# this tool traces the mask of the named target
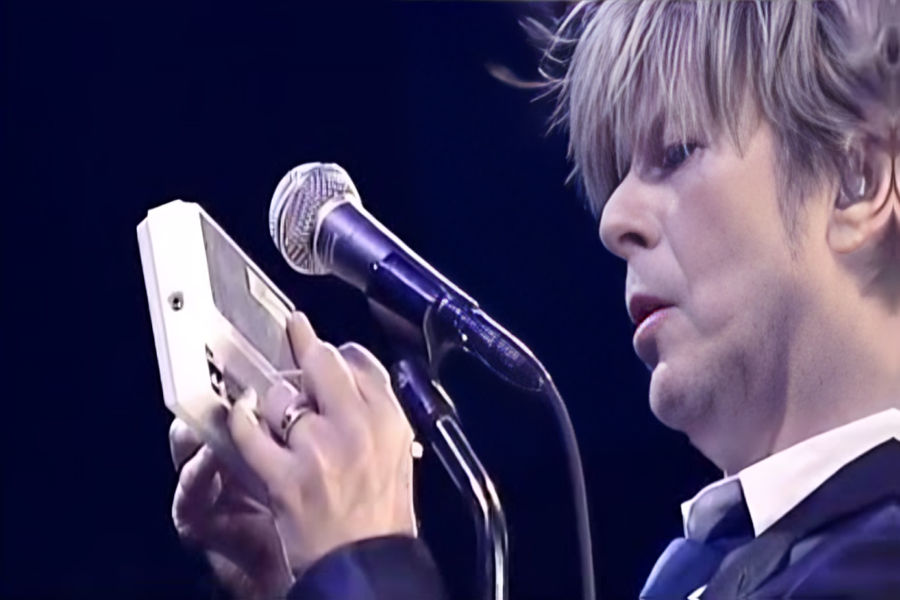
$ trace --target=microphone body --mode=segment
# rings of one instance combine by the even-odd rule
[[[365,293],[369,298],[415,324],[424,325],[428,310],[444,299],[472,309],[477,307],[476,302],[435,270],[364,209],[349,201],[336,203],[333,207],[323,207],[313,241],[314,251],[322,266],[332,273]]]
[[[280,182],[272,199],[269,222],[273,240],[292,268],[306,274],[333,274],[367,294],[376,316],[398,343],[424,355],[434,373],[445,353],[458,347],[471,353],[508,382],[533,391],[541,390],[546,382],[544,369],[525,346],[481,310],[473,299],[440,274],[365,210],[349,175],[339,165],[312,163],[294,168]]]

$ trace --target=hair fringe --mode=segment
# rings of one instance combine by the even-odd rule
[[[519,21],[532,43],[542,50],[537,81],[526,81],[495,65],[488,68],[496,78],[515,86],[538,91],[538,98],[552,97],[556,102],[549,118],[549,131],[562,130],[569,134],[568,157],[573,165],[567,180],[583,188],[596,216],[639,152],[664,128],[683,134],[700,131],[708,136],[726,131],[740,151],[743,107],[748,97],[776,132],[783,212],[787,217],[798,212],[801,202],[814,188],[843,175],[849,151],[862,139],[896,148],[897,83],[900,79],[900,20],[895,0],[653,0],[607,0],[572,4],[560,17],[543,21],[532,16]]]

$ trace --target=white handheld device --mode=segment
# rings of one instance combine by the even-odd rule
[[[287,321],[295,306],[209,216],[199,205],[176,200],[150,210],[137,229],[139,245],[165,404],[176,415],[192,427],[260,498],[261,483],[236,452],[223,422],[231,405],[247,388],[254,388],[258,399],[277,381],[286,381],[299,390],[299,379],[283,375],[297,372],[286,331]]]

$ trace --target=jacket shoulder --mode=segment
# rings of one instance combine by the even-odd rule
[[[900,499],[890,498],[857,513],[832,522],[795,542],[781,559],[782,567],[749,596],[762,598],[817,598],[832,597],[875,598],[900,598]]]

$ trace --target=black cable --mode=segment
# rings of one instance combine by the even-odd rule
[[[522,342],[486,314],[477,309],[469,310],[447,303],[441,308],[453,314],[452,322],[456,331],[462,332],[466,350],[476,356],[490,369],[507,382],[521,389],[542,395],[548,400],[560,432],[573,496],[580,569],[582,578],[582,600],[596,600],[596,595],[590,524],[586,486],[581,457],[573,425],[568,410],[562,397],[545,367]]]
[[[566,461],[572,488],[582,580],[582,596],[584,600],[596,600],[595,579],[592,554],[592,545],[586,486],[580,452],[572,423],[567,408],[563,399],[548,373],[544,370],[546,385],[546,397],[549,401],[559,427],[566,457]]]

